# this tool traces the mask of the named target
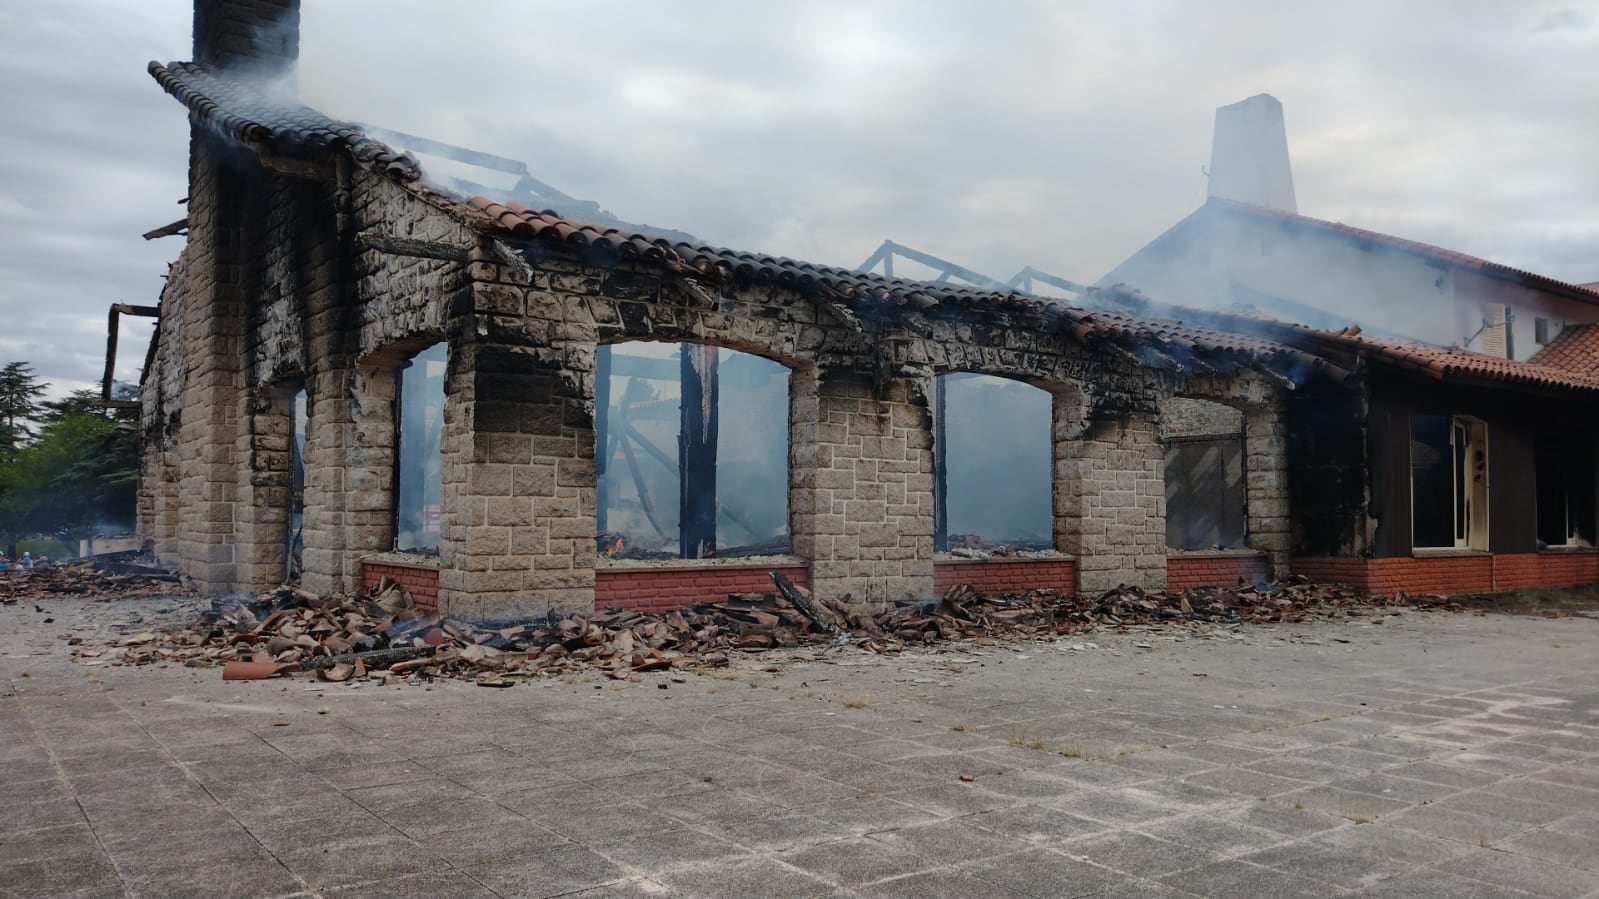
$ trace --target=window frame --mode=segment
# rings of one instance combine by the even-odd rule
[[[1406,435],[1407,455],[1411,456],[1408,467],[1411,511],[1411,546],[1413,552],[1462,551],[1490,551],[1491,461],[1488,424],[1483,420],[1471,415],[1440,415],[1433,413],[1420,413],[1428,417],[1444,418],[1448,420],[1449,449],[1451,546],[1417,546],[1416,541],[1416,491],[1413,449],[1415,414],[1408,418]],[[1480,457],[1480,465],[1475,463],[1475,457]]]

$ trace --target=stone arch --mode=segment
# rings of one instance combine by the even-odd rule
[[[821,346],[821,332],[809,335],[804,324],[785,318],[743,315],[717,310],[686,310],[679,307],[652,307],[656,313],[652,316],[630,311],[644,304],[615,303],[617,324],[596,326],[595,341],[599,346],[635,342],[686,343],[717,347],[764,358],[794,370],[816,364],[815,350]],[[603,311],[596,308],[596,318]]]

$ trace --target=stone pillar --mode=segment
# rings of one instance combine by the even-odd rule
[[[1269,407],[1248,411],[1245,416],[1245,468],[1247,511],[1247,541],[1249,546],[1267,554],[1269,562],[1268,575],[1274,578],[1288,575],[1291,544],[1288,486],[1287,442],[1287,417],[1281,403]]]
[[[283,582],[286,572],[289,502],[292,489],[292,417],[293,389],[267,387],[254,390],[248,402],[251,414],[239,439],[238,456],[242,461],[235,526],[237,587],[248,590],[265,590]]]
[[[1062,432],[1071,433],[1056,416],[1057,541],[1062,550],[1075,556],[1079,589],[1088,592],[1107,590],[1123,584],[1162,591],[1166,584],[1164,457],[1154,413],[1134,412],[1120,419],[1090,422],[1077,436],[1061,439]],[[1057,399],[1057,409],[1066,402]]]
[[[440,608],[446,615],[471,620],[519,619],[548,613],[592,611],[594,601],[595,475],[593,418],[594,346],[569,351],[491,343],[467,329],[475,343],[452,343],[446,385],[443,460]]]
[[[244,384],[246,352],[244,332],[245,304],[243,241],[242,175],[231,171],[218,159],[210,138],[196,132],[191,149],[193,155],[189,210],[192,283],[180,316],[185,368],[180,400],[182,414],[178,437],[179,504],[178,555],[180,569],[202,592],[219,593],[236,589],[236,565],[234,539],[236,493],[239,481],[234,452],[241,419],[248,414]]]
[[[361,560],[367,556],[395,549],[395,475],[399,447],[395,413],[399,366],[403,360],[388,355],[358,367],[350,390],[348,436],[344,475],[345,495],[345,531],[341,572],[348,590],[361,583]]]
[[[930,598],[933,593],[933,541],[934,519],[932,435],[927,384],[899,378],[890,383],[885,397],[879,398],[871,381],[846,373],[793,372],[790,405],[790,517],[794,552],[811,562],[811,588],[820,596],[871,602]]]
[[[304,453],[305,481],[303,529],[302,588],[317,593],[340,592],[355,586],[345,580],[348,443],[351,427],[350,374],[337,357],[312,360],[313,371],[306,383],[308,410]]]

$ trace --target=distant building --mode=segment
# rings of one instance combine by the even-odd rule
[[[1528,359],[1570,324],[1599,322],[1599,288],[1568,283],[1434,246],[1297,213],[1280,103],[1266,94],[1217,110],[1208,201],[1100,279],[1099,285],[1125,284],[1153,297],[1181,297],[1184,304],[1211,309],[1240,311],[1321,328],[1338,329],[1358,323],[1367,332],[1468,349],[1508,359]]]

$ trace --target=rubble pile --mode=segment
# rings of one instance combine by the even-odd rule
[[[123,562],[84,561],[25,569],[13,569],[0,573],[0,603],[11,603],[26,600],[40,600],[55,597],[95,598],[131,598],[153,596],[194,595],[181,582],[176,574],[165,570]]]
[[[1379,615],[1396,606],[1459,608],[1446,598],[1427,596],[1371,599],[1348,588],[1315,584],[1298,576],[1280,584],[1156,593],[1125,587],[1099,594],[1063,594],[1043,590],[1017,594],[983,594],[966,585],[953,587],[937,600],[870,610],[817,598],[774,571],[774,593],[737,595],[659,615],[620,609],[490,628],[466,625],[414,608],[399,586],[386,582],[370,595],[322,597],[286,586],[244,604],[216,605],[195,624],[161,633],[148,632],[127,636],[115,645],[122,664],[179,663],[194,667],[222,664],[224,679],[257,679],[295,671],[315,672],[320,679],[339,682],[370,676],[407,679],[449,676],[474,679],[485,686],[510,686],[516,678],[590,670],[621,680],[648,671],[726,666],[733,653],[809,645],[823,648],[850,646],[881,653],[946,641],[1052,638],[1103,629],[1163,623],[1200,629],[1212,624],[1301,622],[1315,617]],[[78,655],[103,659],[104,649],[79,648]]]

